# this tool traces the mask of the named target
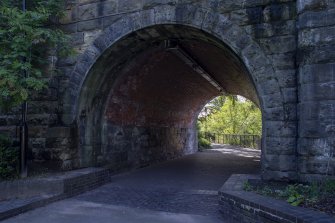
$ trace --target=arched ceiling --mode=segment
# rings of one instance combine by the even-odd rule
[[[256,91],[247,71],[244,66],[231,50],[224,44],[198,30],[188,27],[168,25],[148,28],[134,33],[122,39],[104,54],[92,69],[93,74],[90,81],[89,88],[96,89],[95,97],[101,97],[104,105],[104,117],[113,124],[142,126],[179,127],[190,127],[201,109],[209,100],[221,94],[236,94],[241,95],[259,104]],[[88,88],[87,99],[94,96]]]

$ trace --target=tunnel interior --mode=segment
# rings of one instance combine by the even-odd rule
[[[78,108],[79,150],[78,155],[81,166],[98,165],[107,165],[115,169],[132,168],[140,167],[192,153],[197,151],[197,142],[196,121],[199,113],[207,102],[221,94],[231,94],[244,96],[260,106],[256,90],[249,73],[242,62],[227,45],[214,37],[200,30],[188,26],[172,25],[159,25],[133,32],[108,48],[90,70],[81,93],[79,109]]]

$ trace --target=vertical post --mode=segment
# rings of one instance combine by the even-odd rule
[[[26,121],[27,117],[27,101],[24,101],[22,105],[22,113],[20,125],[20,177],[23,178],[27,177],[27,158],[26,153],[27,155],[28,141],[28,130]],[[22,11],[25,12],[26,10],[26,0],[22,0]],[[23,73],[23,78],[27,78],[27,73],[25,70]],[[23,58],[24,63],[26,59],[27,58]]]
[[[252,135],[252,147],[255,148],[255,137],[256,136]]]

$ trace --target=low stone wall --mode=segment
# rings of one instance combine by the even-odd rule
[[[335,218],[325,214],[304,208],[292,206],[284,201],[274,199],[256,194],[257,193],[247,192],[243,190],[243,184],[250,179],[259,179],[259,176],[237,174],[230,177],[219,191],[219,197],[220,211],[223,215],[225,219],[229,219],[233,222],[244,223],[257,223],[261,222],[272,223],[299,223],[297,222],[310,223],[318,222],[327,223],[335,223]]]
[[[110,182],[111,176],[111,170],[100,168],[87,168],[66,172],[60,174],[44,177],[19,180],[3,182],[0,183],[0,221],[25,212],[51,203],[60,200],[91,190],[108,182]]]

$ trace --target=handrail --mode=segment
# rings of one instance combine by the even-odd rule
[[[225,144],[235,145],[257,149],[260,149],[261,137],[260,135],[237,134],[224,134],[220,133],[204,132],[199,132],[200,135],[204,138],[212,143]]]

